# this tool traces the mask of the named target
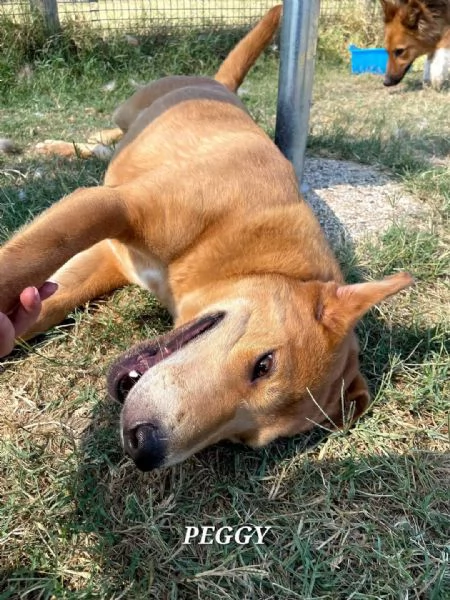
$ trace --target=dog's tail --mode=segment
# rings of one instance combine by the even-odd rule
[[[229,54],[225,59],[215,76],[215,80],[223,84],[229,89],[234,92],[239,88],[247,73],[262,52],[270,42],[279,25],[282,12],[282,5],[277,5],[270,9],[262,19],[237,45]]]
[[[22,150],[13,140],[6,138],[1,138],[0,136],[0,154],[19,154],[23,151]]]

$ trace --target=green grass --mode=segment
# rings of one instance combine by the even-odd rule
[[[416,88],[417,73],[389,94],[377,77],[352,78],[346,69],[323,63],[318,67],[311,123],[310,153],[375,164],[397,178],[429,207],[428,219],[415,229],[397,221],[385,233],[339,255],[349,281],[378,277],[399,269],[411,269],[418,285],[370,313],[358,327],[363,367],[375,399],[371,412],[350,431],[334,434],[306,453],[307,438],[298,437],[257,451],[225,444],[207,450],[176,467],[151,474],[139,474],[122,455],[117,428],[119,409],[105,397],[105,374],[109,363],[123,348],[170,327],[168,315],[149,294],[132,287],[75,312],[68,322],[0,363],[0,598],[115,599],[266,599],[446,600],[450,598],[449,432],[448,207],[450,193],[448,96]],[[8,65],[8,87],[2,87],[1,134],[15,137],[28,151],[21,156],[0,158],[0,238],[6,239],[12,231],[67,192],[102,180],[103,162],[41,158],[31,152],[32,145],[46,138],[85,140],[93,130],[107,126],[113,107],[133,90],[128,78],[144,81],[172,72],[212,73],[227,45],[210,37],[193,43],[193,38],[149,52],[113,45],[102,54],[41,54],[34,57],[31,76],[16,77]],[[247,522],[273,526],[268,545],[182,546],[186,524],[236,525]],[[277,56],[269,51],[246,81],[244,98],[256,119],[271,133],[274,127]],[[101,90],[113,78],[117,85],[111,93]],[[18,74],[30,55],[15,65]]]

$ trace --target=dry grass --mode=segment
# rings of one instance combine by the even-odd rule
[[[374,395],[372,411],[351,430],[333,435],[305,453],[308,439],[300,437],[257,452],[230,445],[214,446],[176,467],[143,476],[122,455],[117,430],[118,408],[105,395],[105,373],[112,358],[132,343],[169,327],[168,316],[150,295],[131,287],[74,314],[71,321],[0,363],[0,566],[0,598],[211,599],[277,598],[323,600],[350,598],[357,600],[446,600],[450,597],[449,554],[449,398],[448,297],[449,245],[446,239],[450,178],[449,171],[433,165],[433,158],[448,155],[448,96],[422,91],[407,83],[389,95],[378,78],[352,78],[347,72],[322,66],[318,71],[312,122],[311,152],[379,164],[430,207],[429,220],[416,230],[398,221],[377,239],[341,249],[340,257],[349,280],[375,277],[407,267],[418,278],[418,285],[372,312],[359,326],[363,367]],[[100,91],[110,74],[99,67],[81,73],[55,65],[37,66],[31,82],[13,89],[1,115],[7,136],[20,131],[23,145],[45,137],[86,138],[91,130],[105,126],[112,106],[129,92],[130,66],[116,72],[117,88],[108,95]],[[41,159],[28,154],[20,158],[0,159],[0,209],[2,238],[42,208],[75,187],[101,180],[102,163]],[[266,546],[182,546],[186,524],[235,525],[246,522],[274,526]],[[276,63],[270,56],[254,70],[246,85],[245,101],[268,130],[273,130]],[[137,76],[161,74],[144,60],[135,64]],[[194,56],[191,70],[202,71],[202,57]],[[167,70],[182,59],[168,56]]]
[[[131,31],[157,25],[177,25],[202,27],[208,22],[220,23],[230,25],[247,24],[260,16],[273,5],[277,3],[276,0],[204,0],[200,3],[195,0],[178,0],[170,2],[163,0],[153,0],[150,5],[148,0],[99,0],[95,2],[58,2],[58,13],[61,24],[74,21],[113,30],[124,30]],[[375,30],[380,30],[379,24],[375,24],[372,17],[381,11],[377,5],[371,5],[362,0],[322,0],[321,5],[322,22],[336,30],[343,27],[348,33],[357,32],[359,37],[365,32],[370,34]],[[20,0],[13,2],[7,0],[0,8],[0,15],[11,17],[18,23],[30,17],[30,0]]]

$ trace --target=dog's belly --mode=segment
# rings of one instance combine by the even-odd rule
[[[114,240],[109,240],[110,245],[113,252],[120,263],[121,269],[130,282],[134,283],[152,292],[167,309],[173,314],[174,310],[174,304],[173,297],[168,284],[167,269],[156,257],[145,254],[133,249],[128,248]]]

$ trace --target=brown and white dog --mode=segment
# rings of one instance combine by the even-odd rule
[[[370,307],[411,284],[411,276],[402,272],[380,281],[346,285],[338,265],[310,208],[300,196],[294,170],[268,136],[255,124],[234,92],[277,28],[282,10],[275,6],[226,58],[214,79],[199,77],[171,77],[159,80],[134,94],[114,116],[124,135],[113,156],[102,186],[80,189],[64,198],[15,235],[0,251],[0,311],[12,311],[21,290],[28,285],[41,286],[49,276],[60,284],[57,294],[45,301],[41,319],[28,337],[61,321],[73,307],[128,283],[137,283],[153,291],[172,312],[176,328],[168,334],[138,344],[116,360],[107,381],[111,395],[124,403],[121,418],[122,445],[141,470],[175,464],[208,445],[226,438],[259,447],[280,436],[291,436],[318,426],[336,428],[358,417],[369,404],[368,388],[359,368],[355,323]]]
[[[391,86],[398,84],[403,78],[416,58],[423,55],[427,55],[423,81],[434,88],[439,89],[450,80],[450,0],[381,0],[384,13],[385,31],[385,46],[388,52],[389,56],[384,85]]]

